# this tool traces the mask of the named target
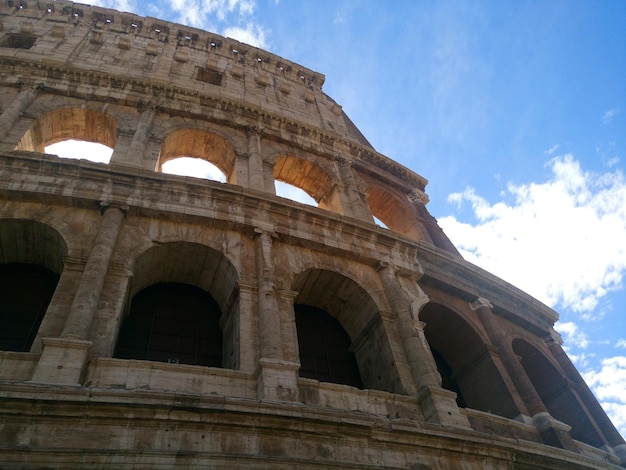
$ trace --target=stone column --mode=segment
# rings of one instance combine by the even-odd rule
[[[461,427],[470,427],[467,417],[461,414],[455,400],[455,394],[441,387],[441,380],[432,354],[428,351],[420,322],[414,322],[411,316],[411,302],[404,290],[401,286],[394,267],[382,262],[379,271],[383,287],[397,324],[405,354],[415,382],[417,386],[417,398],[423,411],[426,420],[440,424]]]
[[[545,340],[553,356],[564,371],[569,382],[574,386],[575,390],[587,409],[592,418],[599,430],[603,435],[608,445],[611,446],[623,463],[626,463],[626,443],[606,414],[589,388],[562,348],[559,340],[552,335]]]
[[[414,188],[407,196],[415,208],[418,215],[421,218],[430,238],[435,246],[460,256],[458,251],[439,226],[436,220],[428,211],[425,206],[429,201],[429,197],[425,192],[418,188]]]
[[[126,149],[120,149],[120,152],[114,152],[111,161],[114,164],[127,165],[140,168],[144,168],[143,159],[150,135],[150,129],[155,116],[158,110],[158,106],[152,102],[142,103],[137,106],[140,115],[135,129],[132,133],[132,138],[130,143]]]
[[[365,195],[362,190],[358,181],[354,174],[352,167],[353,163],[350,159],[340,156],[336,158],[339,170],[340,179],[345,188],[347,200],[350,207],[350,212],[353,217],[363,221],[373,222],[372,214]]]
[[[247,130],[248,140],[248,183],[250,188],[261,191],[265,191],[264,170],[264,166],[261,151],[261,141],[262,129],[249,127]]]
[[[6,137],[13,127],[18,121],[24,112],[36,98],[38,94],[37,88],[29,86],[23,89],[22,90],[7,108],[0,116],[0,142]]]
[[[32,379],[33,382],[72,385],[79,385],[86,365],[89,360],[92,343],[88,339],[91,326],[104,284],[113,253],[125,214],[124,208],[116,205],[103,204],[104,209],[99,230],[89,255],[77,289],[75,294],[60,338],[43,338],[44,349]]]
[[[491,309],[492,306],[488,300],[481,297],[473,301],[470,305],[477,315],[504,363],[509,376],[515,387],[513,398],[521,414],[533,416],[538,413],[548,412],[546,408],[520,362],[514,353]],[[515,392],[519,393],[515,397]]]
[[[475,311],[501,357],[511,379],[517,390],[519,397],[513,397],[519,408],[523,419],[526,411],[532,416],[532,422],[537,429],[542,439],[546,444],[574,451],[579,451],[569,433],[571,427],[553,418],[550,414],[513,350],[493,312],[491,303],[486,299],[479,297],[469,305]]]
[[[257,382],[258,398],[262,400],[279,401],[294,401],[298,399],[297,374],[299,364],[284,359],[282,353],[281,334],[282,330],[274,280],[274,269],[272,249],[272,234],[265,230],[257,228],[255,232],[255,257],[257,277],[258,295],[260,359],[256,374]]]

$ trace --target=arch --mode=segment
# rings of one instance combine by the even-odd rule
[[[171,283],[150,285],[133,297],[129,314],[122,324],[114,357],[126,359],[139,359],[217,367],[222,367],[222,334],[219,324],[221,313],[214,299],[206,292],[196,287],[187,284]]]
[[[176,130],[168,134],[163,142],[157,166],[157,171],[162,171],[163,164],[171,160],[181,157],[185,157],[196,158],[207,161],[216,166],[226,177],[226,182],[232,182],[234,178],[235,168],[235,153],[233,145],[225,138],[213,132],[199,129],[186,128]]]
[[[47,225],[36,221],[24,219],[0,219],[0,326],[0,350],[7,350],[25,352],[30,350],[58,283],[63,267],[62,259],[67,253],[67,247],[59,233]]]
[[[16,149],[43,153],[46,146],[68,140],[79,140],[101,144],[111,148],[115,147],[118,135],[118,123],[114,117],[104,112],[82,108],[60,108],[48,112],[38,117],[30,128],[24,135],[18,144]]]
[[[415,240],[428,240],[415,212],[411,206],[409,201],[402,199],[392,192],[380,186],[373,185],[366,188],[367,199],[373,216],[380,221],[390,230],[401,234]]]
[[[323,382],[332,382],[362,388],[362,382],[354,353],[350,349],[351,339],[337,320],[322,310],[305,305],[296,304],[294,307],[299,349],[299,355],[301,364],[300,371],[300,376],[309,378],[313,378]]]
[[[310,269],[297,275],[291,289],[298,292],[294,300],[296,318],[299,312],[314,312],[320,316],[327,315],[336,321],[345,332],[350,341],[349,349],[354,353],[363,387],[404,394],[390,344],[379,309],[367,291],[353,280],[337,272],[320,269]],[[299,344],[303,339],[299,336]]]
[[[237,369],[239,365],[238,323],[239,301],[238,272],[223,253],[202,244],[187,242],[170,242],[150,247],[141,253],[135,260],[131,270],[134,274],[126,309],[132,315],[134,301],[145,290],[153,286],[160,286],[160,290],[171,292],[170,284],[182,285],[181,290],[195,291],[199,298],[205,298],[197,290],[204,292],[215,304],[215,310],[220,312],[217,320],[223,338],[222,353],[222,367]]]
[[[513,350],[518,357],[526,373],[549,412],[554,418],[571,426],[570,434],[572,438],[586,443],[595,447],[602,447],[605,443],[600,433],[594,425],[594,421],[589,417],[583,404],[575,391],[571,389],[568,381],[555,365],[537,348],[525,340],[516,337],[512,343]]]
[[[491,355],[488,347],[471,325],[457,313],[443,305],[431,302],[424,306],[419,315],[420,320],[426,324],[424,332],[442,379],[442,386],[457,393],[457,405],[489,412],[510,418],[516,417],[519,413],[512,397]]]
[[[275,180],[286,183],[302,190],[315,200],[320,208],[343,214],[343,210],[337,186],[333,178],[330,173],[317,164],[307,159],[293,156],[280,156],[275,161],[273,174]]]
[[[46,224],[30,219],[12,219],[0,219],[0,264],[22,263],[41,266],[56,274],[60,274],[64,268],[62,258],[66,256],[68,251],[65,241],[58,231]]]

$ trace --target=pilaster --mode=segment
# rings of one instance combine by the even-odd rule
[[[298,400],[297,373],[300,364],[284,359],[282,347],[282,328],[274,280],[274,268],[272,248],[272,232],[259,228],[255,228],[255,257],[257,274],[258,296],[260,358],[256,375],[257,383],[258,398],[263,400],[280,401],[294,401]]]
[[[455,394],[445,390],[441,387],[441,380],[431,353],[425,349],[419,334],[420,323],[413,323],[411,316],[411,303],[401,286],[394,267],[385,263],[381,263],[379,274],[391,308],[396,320],[404,349],[417,389],[417,399],[427,420],[439,424],[469,428],[469,423],[465,415],[461,414],[455,400]],[[422,292],[423,297],[427,295]]]
[[[0,116],[0,142],[5,138],[20,118],[24,112],[32,103],[38,95],[39,92],[37,87],[29,86],[25,86],[13,101]]]

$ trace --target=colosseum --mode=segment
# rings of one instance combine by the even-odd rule
[[[426,179],[376,151],[335,101],[324,93],[322,74],[267,52],[219,35],[156,19],[63,1],[3,0],[0,7],[0,467],[4,469],[74,468],[87,469],[228,468],[465,469],[614,469],[626,467],[626,444],[564,352],[554,328],[558,314],[520,290],[463,259],[427,210]],[[63,158],[45,152],[48,145],[70,139],[100,143],[113,149],[109,163]],[[225,182],[163,173],[163,164],[183,156],[209,161],[223,173]],[[303,189],[318,205],[308,206],[276,195],[276,180]]]

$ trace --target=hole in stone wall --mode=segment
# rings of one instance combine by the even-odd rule
[[[382,228],[387,229],[389,228],[380,220],[376,217],[374,216],[373,218],[376,225],[377,225]]]
[[[18,49],[28,49],[32,48],[37,38],[33,36],[25,34],[9,34],[0,42],[0,46]]]
[[[45,147],[45,153],[57,155],[62,158],[79,159],[83,159],[94,162],[101,163],[109,163],[114,149],[102,144],[92,142],[77,140],[65,140]]]
[[[285,198],[308,205],[316,207],[318,206],[317,202],[307,193],[303,190],[297,187],[290,184],[279,181],[275,181],[276,194],[281,197]]]
[[[220,182],[226,182],[226,175],[213,164],[205,160],[199,158],[187,157],[179,157],[168,161],[162,165],[162,171],[163,173],[207,179]]]
[[[196,80],[204,82],[217,86],[222,86],[222,81],[223,75],[216,71],[203,68],[197,66],[197,71]]]

